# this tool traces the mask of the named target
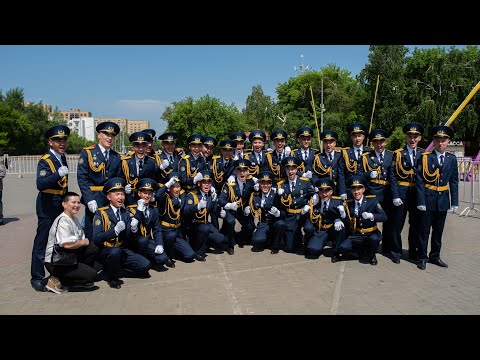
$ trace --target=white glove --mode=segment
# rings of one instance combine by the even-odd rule
[[[375,179],[376,178],[378,174],[376,170],[373,170],[370,175],[372,179]]]
[[[302,174],[302,178],[303,177],[311,179],[312,177],[312,173],[309,169],[308,171]]]
[[[126,194],[130,194],[132,192],[131,188],[131,184],[127,184],[125,187],[125,192]]]
[[[369,219],[373,221],[374,220],[374,216],[373,213],[368,212],[364,212],[363,211],[362,216],[365,219]]]
[[[197,173],[194,178],[193,181],[195,185],[197,182],[202,180],[203,179],[203,175],[201,173]]]
[[[220,214],[221,218],[225,218],[226,217],[226,213],[225,209],[222,208],[220,211]]]
[[[152,195],[149,201],[145,201],[147,202],[145,203],[148,203],[150,201],[153,202],[155,202],[155,195],[153,192]]]
[[[157,245],[155,249],[155,254],[162,254],[164,251],[164,247],[161,245]]]
[[[169,179],[165,185],[167,188],[168,189],[172,186],[177,182],[179,182],[179,181],[178,177],[174,176],[173,176],[170,180]]]
[[[424,205],[419,205],[418,204],[417,209],[421,211],[426,211],[426,206]]]
[[[310,206],[308,204],[304,206],[301,211],[301,215],[303,215],[309,211],[310,210]]]
[[[256,177],[252,177],[252,179],[254,182],[254,184],[257,184],[258,183],[258,179]]]
[[[211,192],[212,200],[214,203],[217,199],[217,195],[218,196],[216,192],[216,190],[212,185],[210,192]]]
[[[230,202],[232,203],[228,203],[224,206],[225,210],[231,210],[236,211],[238,208],[238,204],[235,202]]]
[[[342,194],[340,195],[343,202],[344,201],[347,199],[347,194]]]
[[[69,170],[67,166],[62,166],[57,170],[60,176],[62,177],[68,174],[69,172]]]
[[[339,209],[340,215],[342,219],[346,217],[346,214],[345,209],[343,205],[338,205],[340,206],[337,206],[338,211]]]
[[[269,213],[275,217],[277,217],[277,219],[280,215],[280,210],[278,209],[274,206],[272,206],[270,210],[267,212]]]
[[[285,154],[285,156],[290,156],[291,150],[292,149],[288,146],[284,148]]]
[[[334,222],[334,227],[336,231],[340,231],[343,227],[344,229],[344,224],[340,219],[336,219]]]
[[[125,230],[126,226],[124,221],[119,221],[114,228],[115,232],[116,235],[118,236],[121,231]]]
[[[89,209],[91,213],[95,213],[97,211],[98,207],[96,200],[92,200],[87,203],[88,209]]]
[[[458,212],[458,206],[452,206],[451,208],[451,212],[455,214],[459,213]]]
[[[273,152],[273,149],[271,148],[267,148],[266,151],[269,152]]]
[[[201,199],[197,205],[197,209],[200,211],[201,209],[206,208],[207,204],[207,201],[202,199]]]
[[[138,229],[138,226],[139,222],[136,218],[132,218],[131,223],[131,227],[133,232],[136,233]]]
[[[272,189],[274,193],[277,193],[277,188],[275,187],[270,188]]]
[[[227,179],[227,183],[230,184],[234,183],[235,181],[235,179],[233,175],[232,175]]]
[[[399,206],[403,204],[403,202],[400,198],[397,198],[393,199],[393,202],[394,206]]]
[[[166,159],[165,158],[162,162],[161,166],[160,164],[160,169],[163,170],[167,168],[169,166],[170,162]]]
[[[254,188],[255,191],[259,191],[259,183],[256,183],[253,188]]]
[[[312,203],[314,206],[318,204],[319,200],[319,196],[318,194],[314,194],[312,197]]]
[[[284,194],[284,189],[283,188],[279,188],[277,191],[277,194],[281,196],[282,195]]]
[[[250,214],[251,210],[250,206],[246,206],[248,207],[245,207],[244,211],[244,215],[247,216]]]
[[[137,202],[137,210],[140,211],[144,211],[146,207],[145,208],[145,203],[144,199],[139,199]]]
[[[319,192],[319,188],[318,187],[314,187],[315,192],[318,193]]]

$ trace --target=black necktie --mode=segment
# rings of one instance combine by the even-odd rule
[[[143,159],[140,159],[139,164],[139,174],[142,170],[143,166]]]
[[[444,155],[440,155],[440,166],[443,166],[444,164]]]
[[[355,215],[358,216],[359,214],[360,209],[361,205],[360,202],[356,201]]]
[[[228,166],[229,162],[229,160],[225,160],[224,164],[225,168]]]
[[[144,214],[146,219],[148,220],[149,218],[149,212],[148,207],[146,207],[145,212]]]
[[[358,155],[357,160],[360,160],[361,156],[361,151],[362,150],[358,149],[357,150]]]
[[[412,158],[413,156],[412,164],[414,167],[416,155],[415,150],[414,148],[412,151]]]
[[[282,153],[279,155],[279,159],[282,160],[283,158],[283,153]]]
[[[104,157],[105,157],[105,161],[108,162],[109,158],[109,150],[107,150],[109,149],[105,150]]]
[[[63,153],[61,156],[61,160],[62,166],[67,166],[66,157]]]
[[[261,154],[257,154],[257,161],[259,165],[261,162]]]
[[[292,181],[290,185],[291,185],[291,192],[295,191],[294,190],[295,183]]]
[[[170,164],[172,164],[174,162],[172,154],[171,156],[170,154],[169,159]]]
[[[325,201],[323,206],[322,213],[323,214],[325,214],[327,210],[327,202]]]
[[[116,214],[117,221],[121,221],[120,210],[121,209],[117,209]]]
[[[379,160],[381,164],[383,164],[384,156],[383,158],[383,153],[380,154],[380,159]]]
[[[333,160],[332,155],[333,154],[329,153],[329,159],[331,163]]]
[[[306,160],[307,160],[308,157],[307,152],[308,151],[304,151],[303,155],[303,159]]]

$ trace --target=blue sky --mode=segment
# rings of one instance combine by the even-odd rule
[[[132,120],[149,120],[153,129],[160,133],[164,131],[166,125],[161,116],[166,106],[175,101],[180,101],[190,96],[196,99],[207,94],[229,104],[233,103],[240,109],[244,108],[246,99],[255,85],[261,85],[266,95],[276,98],[275,87],[298,74],[293,68],[301,66],[303,53],[303,66],[317,70],[328,64],[335,64],[343,70],[349,70],[353,76],[358,75],[368,61],[368,45],[178,45],[120,46],[98,45],[60,45],[54,46],[38,45],[16,46],[0,46],[0,88],[4,94],[10,89],[17,87],[23,88],[25,99],[37,103],[41,101],[61,110],[78,109],[92,112],[93,117],[120,117]],[[421,47],[435,47],[441,45],[422,45]]]

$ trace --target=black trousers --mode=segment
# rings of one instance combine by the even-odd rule
[[[447,211],[429,211],[427,210],[422,218],[423,218],[423,233],[419,236],[418,257],[419,260],[427,260],[428,242],[430,235],[430,228],[432,233],[431,236],[431,247],[430,252],[428,256],[429,259],[440,259],[441,242],[446,218],[447,214]]]

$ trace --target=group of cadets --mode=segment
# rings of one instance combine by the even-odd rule
[[[174,268],[177,258],[187,262],[205,261],[208,251],[224,251],[233,256],[235,246],[251,245],[253,253],[269,249],[271,254],[278,254],[280,250],[304,255],[308,258],[318,258],[328,243],[332,248],[331,262],[352,258],[371,265],[377,265],[376,253],[379,249],[395,263],[399,263],[402,255],[401,234],[408,211],[409,215],[408,256],[416,262],[418,268],[424,270],[428,261],[443,267],[448,267],[440,258],[441,239],[447,210],[458,208],[458,178],[456,157],[444,151],[454,131],[448,126],[437,126],[432,129],[435,151],[427,152],[417,147],[424,130],[421,124],[412,122],[404,126],[406,146],[393,152],[385,150],[389,134],[380,128],[367,135],[372,148],[365,146],[366,125],[354,122],[347,129],[352,142],[350,147],[337,147],[338,134],[332,130],[324,130],[320,135],[323,145],[323,151],[311,148],[313,129],[303,126],[295,133],[299,147],[293,150],[286,146],[288,135],[283,129],[275,130],[269,135],[274,147],[266,149],[267,134],[259,128],[250,132],[248,137],[252,149],[245,149],[246,134],[237,131],[220,143],[215,137],[193,134],[187,138],[188,150],[176,148],[177,133],[166,132],[157,138],[162,141],[162,149],[157,152],[151,148],[156,132],[150,129],[131,134],[132,151],[122,157],[111,148],[120,127],[112,122],[103,122],[96,127],[98,143],[82,150],[78,161],[77,179],[85,208],[85,234],[98,248],[97,260],[103,267],[105,278],[112,288],[120,288],[125,273],[147,278],[149,269]],[[63,159],[69,133],[69,129],[59,124],[45,133],[51,148],[39,161],[37,177],[39,196],[37,200],[38,228],[32,253],[32,287],[41,291],[44,274],[42,259],[42,250],[52,221],[61,211],[58,200],[67,189],[68,166]],[[431,252],[426,254],[430,230],[432,229]],[[218,156],[214,151],[218,145],[220,149]],[[378,223],[383,223],[381,232]]]

